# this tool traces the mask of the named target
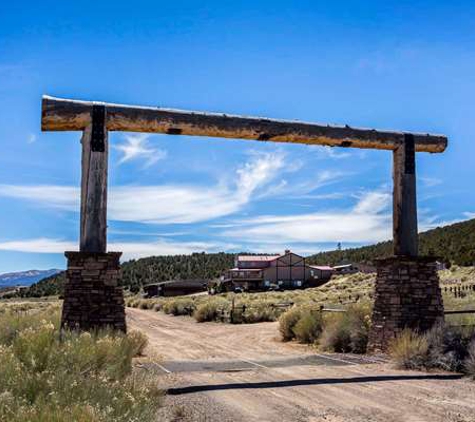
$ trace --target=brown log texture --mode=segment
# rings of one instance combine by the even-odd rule
[[[404,144],[397,148],[393,153],[393,230],[394,252],[395,256],[410,256],[414,257],[418,255],[418,233],[417,210],[416,187],[415,160],[414,141],[410,135],[407,135]]]
[[[107,110],[106,128],[110,131],[126,131],[229,138],[317,145],[389,150],[396,150],[404,141],[405,132],[385,131],[338,126],[254,117],[189,111],[152,107],[142,107],[116,104],[64,99],[44,96],[42,102],[42,131],[83,131],[91,122],[91,112],[93,105],[104,105]],[[436,153],[443,152],[447,145],[447,136],[413,133],[415,144],[415,151]]]
[[[105,253],[107,246],[107,188],[108,166],[108,138],[107,131],[104,131],[104,152],[93,151],[91,147],[92,129],[92,125],[88,125],[84,131],[81,141],[82,147],[81,200],[80,233],[80,251],[84,252]]]

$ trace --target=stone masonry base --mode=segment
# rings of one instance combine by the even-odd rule
[[[65,252],[68,262],[64,291],[64,298],[61,323],[62,327],[66,328],[84,330],[91,330],[108,327],[126,332],[124,297],[122,289],[118,284],[120,277],[120,252],[98,253],[74,252]]]
[[[429,330],[432,326],[444,318],[444,310],[435,259],[427,257],[390,257],[376,261],[377,275],[375,289],[375,299],[372,320],[372,326],[369,337],[369,352],[382,352],[386,351],[391,340],[397,336],[405,327],[422,332]]]

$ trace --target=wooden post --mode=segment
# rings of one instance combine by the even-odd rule
[[[82,146],[81,204],[80,231],[80,251],[105,253],[107,248],[107,185],[108,163],[108,136],[105,115],[106,111],[105,106],[93,106],[91,124],[86,127],[81,140]]]
[[[403,143],[394,150],[393,155],[393,179],[394,183],[393,194],[393,230],[394,252],[395,256],[417,256],[418,252],[418,239],[417,216],[415,165],[415,148],[413,135],[409,134],[405,134]]]

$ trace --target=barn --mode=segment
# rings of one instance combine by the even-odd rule
[[[246,291],[257,291],[267,290],[272,288],[285,289],[299,289],[311,287],[317,287],[329,281],[333,273],[333,268],[326,266],[319,266],[307,265],[305,258],[286,249],[285,254],[269,255],[237,255],[235,262],[235,267],[226,271],[222,277],[223,283],[231,289],[240,288]]]

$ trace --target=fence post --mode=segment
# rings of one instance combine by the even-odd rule
[[[232,304],[230,314],[230,323],[232,324],[234,323],[233,319],[235,306],[235,297],[233,296],[232,300]]]

